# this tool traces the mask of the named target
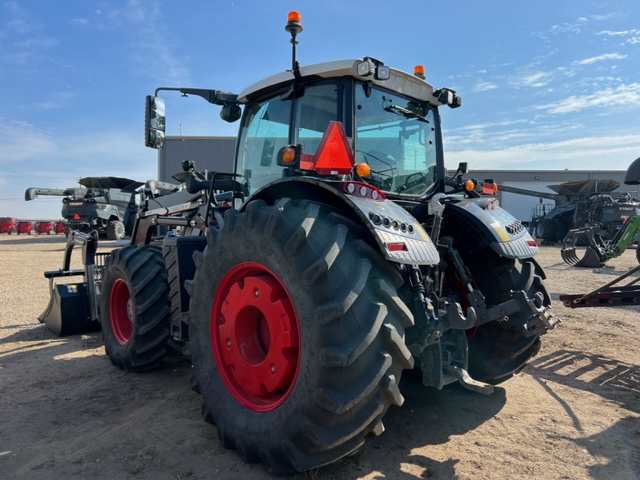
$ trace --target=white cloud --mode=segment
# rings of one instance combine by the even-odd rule
[[[174,53],[173,43],[163,21],[161,9],[157,3],[150,4],[147,2],[143,3],[138,0],[128,0],[125,17],[130,24],[135,26],[137,39],[134,49],[131,53],[131,58],[138,69],[149,77],[159,82],[167,82],[171,84],[186,84],[190,83],[188,68],[184,65],[179,56]]]
[[[608,54],[604,54],[597,56],[588,58],[574,62],[574,65],[587,65],[595,63],[600,61],[611,60],[618,60],[622,59],[627,58],[627,55],[620,54],[616,53],[612,53]]]
[[[537,88],[547,86],[553,79],[553,74],[550,72],[542,72],[537,72],[525,74],[515,77],[510,80],[510,84],[516,88],[523,87],[532,87]]]
[[[636,29],[632,29],[628,30],[618,31],[603,30],[605,31],[596,32],[596,35],[619,36],[632,36],[638,34],[640,34],[640,30]]]
[[[21,122],[7,119],[0,117],[0,146],[0,164],[7,164],[45,157],[51,153],[56,148],[51,133],[26,122]]]
[[[30,106],[32,108],[39,110],[48,110],[60,108],[66,106],[71,99],[73,98],[73,94],[66,92],[54,92],[49,94],[47,98]]]
[[[157,178],[157,152],[144,147],[141,132],[130,133],[118,130],[107,130],[83,134],[77,132],[67,137],[61,137],[34,127],[30,124],[8,121],[0,118],[0,144],[4,146],[0,151],[0,184],[2,188],[0,203],[2,214],[26,218],[58,218],[60,211],[60,198],[47,197],[30,202],[24,202],[24,192],[28,187],[65,188],[76,186],[78,179],[85,176],[122,176],[142,181]]]
[[[7,18],[5,23],[8,29],[13,32],[21,35],[25,35],[39,29],[39,25],[30,22],[23,8],[15,1],[8,2],[5,2],[1,5],[9,11],[9,17]]]
[[[36,48],[48,49],[56,46],[60,43],[56,38],[48,37],[31,37],[18,42],[14,43],[14,46],[25,49]]]
[[[640,106],[640,83],[632,83],[627,85],[620,85],[615,88],[607,88],[591,94],[585,95],[574,95],[559,101],[533,107],[534,110],[545,110],[550,113],[555,114],[559,114],[575,112],[588,108],[596,106],[625,106],[636,105]]]
[[[550,31],[553,34],[579,34],[582,30],[584,23],[585,23],[583,19],[579,19],[578,21],[571,23],[556,24],[551,26]]]
[[[631,29],[627,30],[615,31],[607,30],[596,32],[596,35],[603,35],[611,37],[615,37],[624,38],[624,41],[622,45],[627,44],[632,45],[640,43],[640,29]]]
[[[471,91],[477,92],[481,92],[491,90],[499,88],[498,87],[495,83],[487,81],[478,81],[474,86],[473,90]]]
[[[175,53],[176,38],[168,32],[159,3],[155,0],[142,1],[138,0],[127,0],[125,5],[120,8],[113,8],[109,5],[102,5],[104,9],[96,10],[91,18],[78,17],[71,20],[71,24],[103,30],[125,30],[133,39],[129,49],[129,58],[135,71],[158,83],[177,84],[190,84],[189,70],[179,55]]]
[[[479,149],[485,148],[496,149],[511,148],[515,145],[533,141],[541,142],[548,138],[568,137],[585,127],[579,122],[574,120],[564,122],[555,120],[551,123],[544,119],[536,116],[528,116],[527,118],[499,121],[491,123],[480,123],[467,125],[446,131],[445,140],[446,145],[463,146],[474,145]]]
[[[447,151],[445,158],[449,169],[462,161],[466,161],[472,169],[530,169],[535,170],[554,169],[614,169],[625,170],[633,160],[637,157],[640,150],[640,135],[625,135],[623,136],[607,136],[603,137],[589,136],[554,142],[522,144],[506,148],[481,150],[477,149],[471,149],[452,151]],[[598,164],[598,168],[592,166]]]

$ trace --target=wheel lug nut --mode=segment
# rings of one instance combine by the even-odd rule
[[[272,365],[270,369],[272,373],[275,373],[276,371],[276,366],[274,365]]]
[[[259,297],[260,295],[260,291],[257,289],[254,290],[254,295],[255,297]]]

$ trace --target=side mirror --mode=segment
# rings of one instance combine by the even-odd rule
[[[165,104],[163,100],[152,95],[147,95],[145,103],[145,146],[157,149],[162,149],[164,145],[165,129]]]
[[[222,108],[220,114],[221,119],[229,123],[232,123],[240,119],[242,112],[240,107],[236,104],[225,104]]]
[[[463,175],[467,173],[467,162],[460,162],[458,166],[456,174],[460,174]]]

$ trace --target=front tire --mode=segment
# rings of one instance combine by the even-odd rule
[[[124,238],[125,234],[125,228],[123,222],[119,220],[110,220],[107,225],[106,230],[106,236],[108,240],[118,240]]]
[[[163,257],[159,249],[153,247],[132,245],[113,251],[109,257],[104,274],[100,299],[100,319],[106,352],[113,364],[124,370],[131,371],[142,371],[157,367],[165,356],[168,349],[167,343],[170,335],[170,311],[169,288]]]
[[[540,332],[528,332],[524,327],[531,315],[530,311],[520,311],[509,316],[507,321],[494,321],[480,326],[469,335],[469,372],[473,379],[493,384],[499,384],[510,378],[524,367],[528,360],[537,354],[540,348]],[[510,291],[524,290],[529,298],[535,298],[536,294],[541,294],[543,306],[550,306],[550,299],[542,280],[542,272],[533,259],[509,259],[499,256],[491,250],[487,249],[466,260],[467,265],[477,286],[485,297],[488,308],[506,301],[511,297]]]
[[[236,448],[246,462],[261,461],[274,474],[293,474],[333,462],[361,448],[366,434],[383,432],[382,418],[389,406],[404,402],[397,386],[403,369],[413,367],[413,358],[404,343],[404,329],[412,324],[412,317],[396,293],[403,281],[397,269],[349,229],[346,219],[316,204],[285,199],[272,206],[254,200],[243,214],[230,209],[220,230],[210,227],[207,233],[208,244],[203,253],[195,252],[197,271],[191,288],[193,293],[190,308],[190,346],[194,368],[193,387],[202,395],[204,419],[216,425],[221,443],[227,448]]]

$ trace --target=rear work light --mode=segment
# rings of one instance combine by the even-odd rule
[[[350,195],[357,196],[357,197],[366,198],[377,201],[382,201],[386,199],[386,195],[380,190],[368,184],[363,182],[353,181],[346,181],[341,184],[342,191]]]

